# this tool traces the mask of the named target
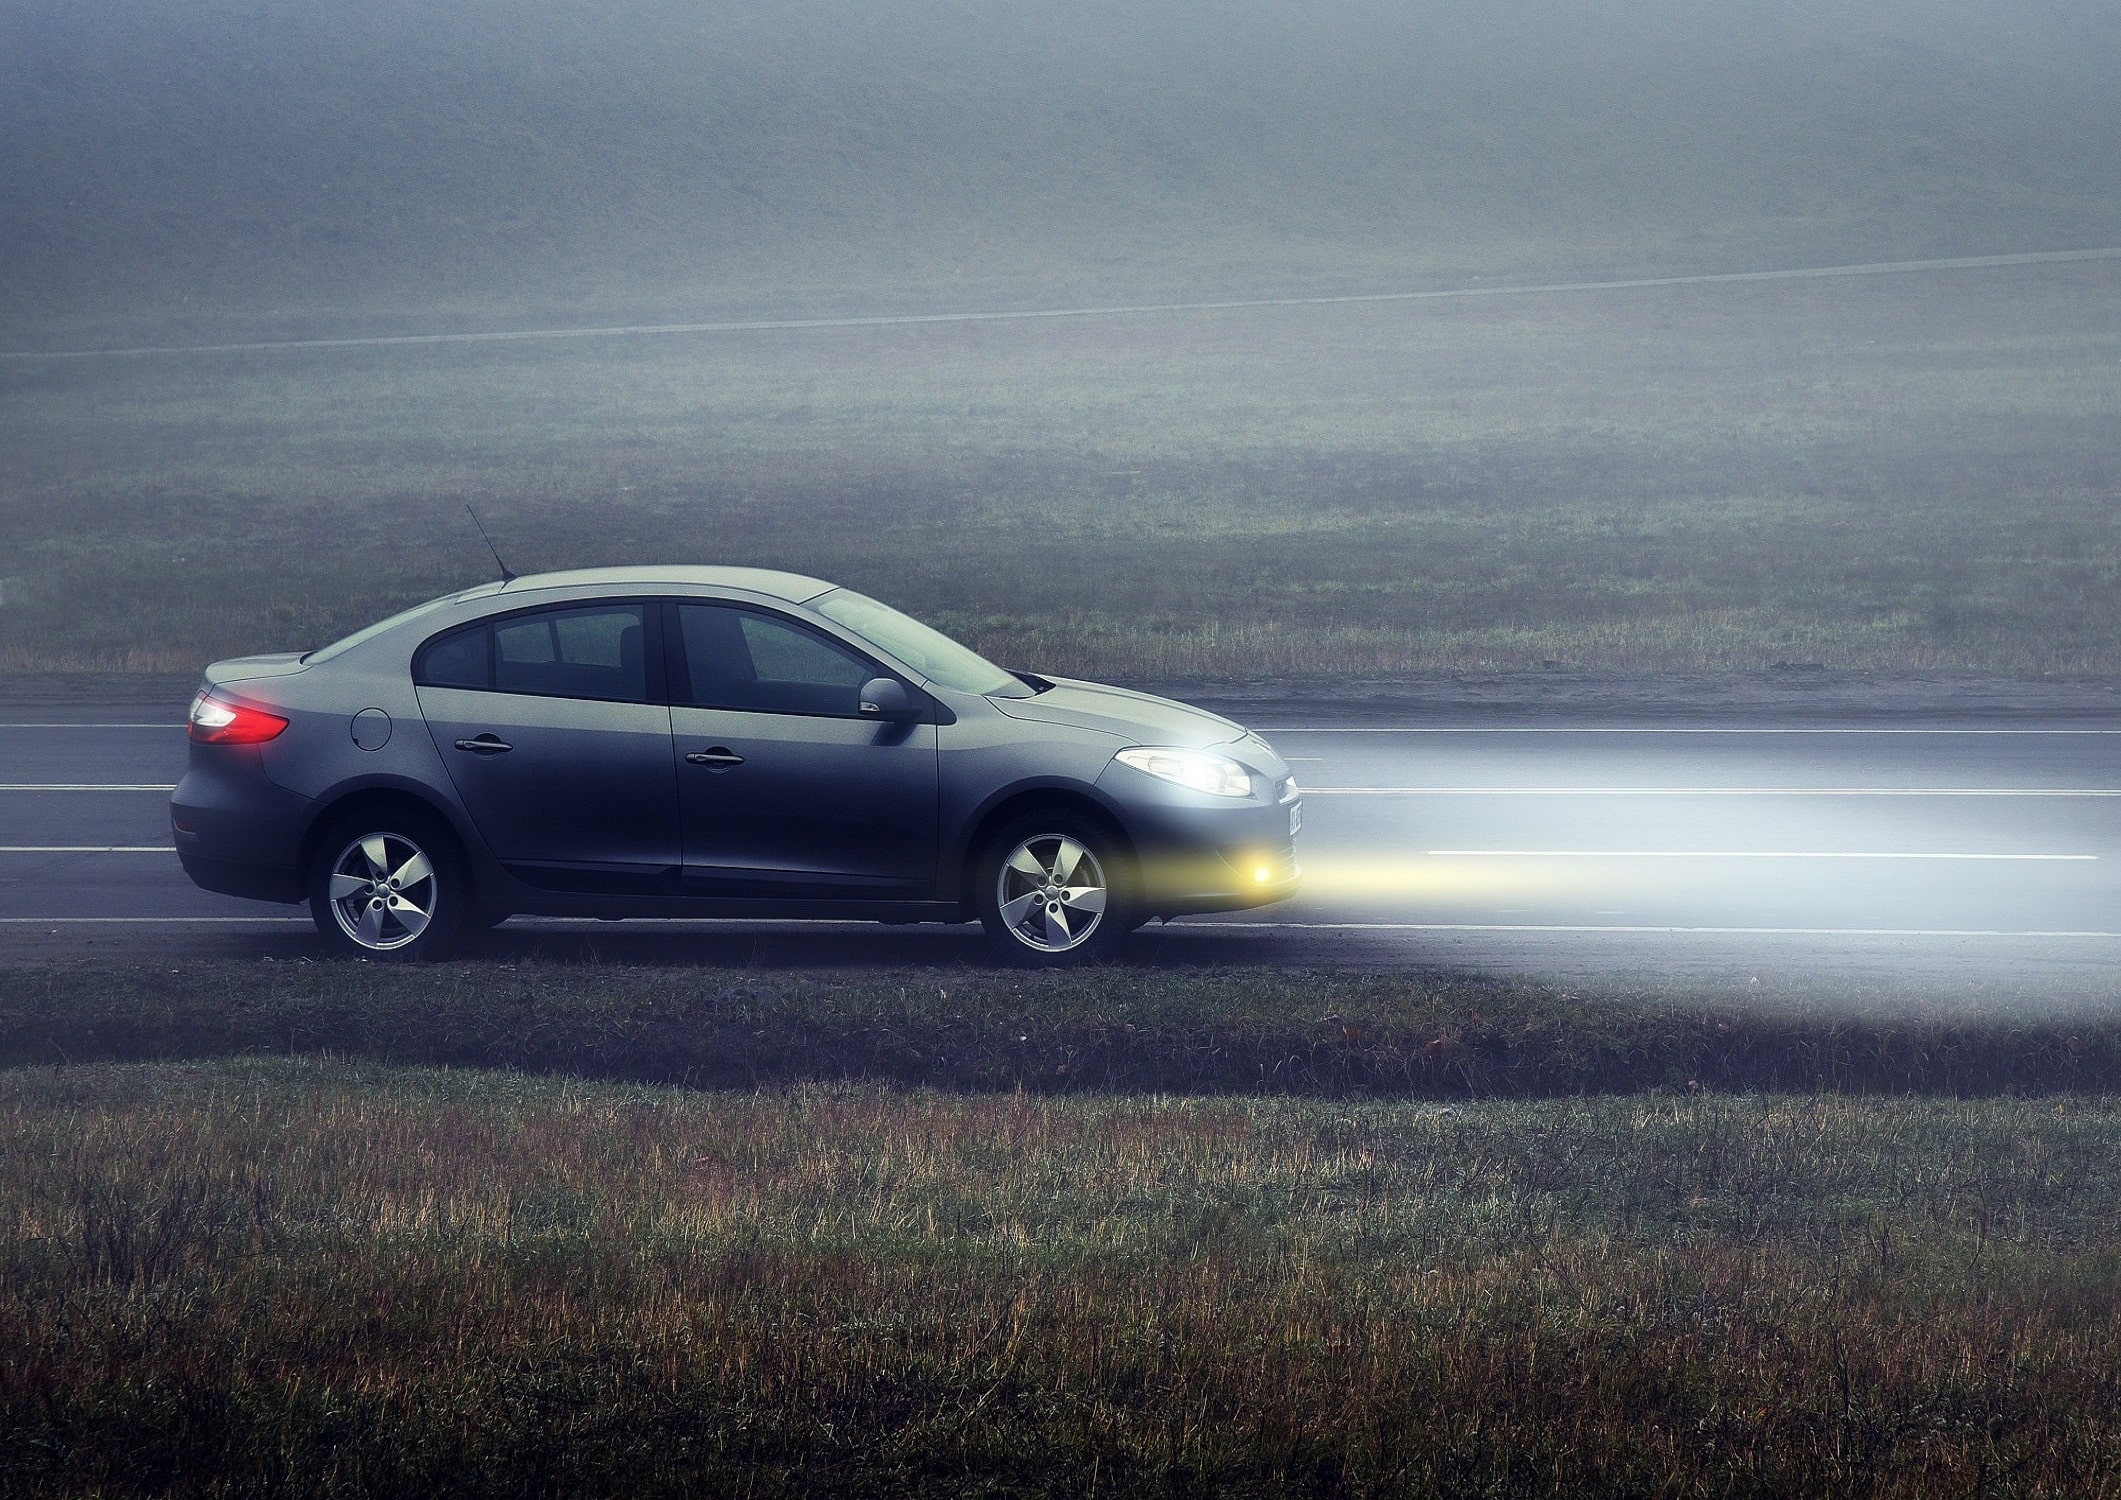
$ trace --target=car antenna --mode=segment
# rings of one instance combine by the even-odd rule
[[[500,570],[502,582],[504,586],[515,581],[518,575],[511,571],[502,559],[494,543],[469,503],[467,501],[466,509],[479,533],[488,546]]]

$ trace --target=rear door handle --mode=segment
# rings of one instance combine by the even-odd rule
[[[688,753],[684,759],[691,764],[725,768],[732,767],[744,763],[744,757],[730,751],[725,747],[716,746],[706,751]]]
[[[470,739],[460,739],[455,741],[455,748],[478,755],[487,756],[508,752],[513,749],[512,745],[489,733]]]

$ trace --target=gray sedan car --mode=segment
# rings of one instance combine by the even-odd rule
[[[744,568],[606,568],[511,579],[435,599],[315,652],[235,658],[210,665],[190,713],[189,766],[170,803],[175,844],[189,877],[211,891],[308,906],[328,945],[348,953],[407,958],[442,950],[455,935],[517,914],[982,922],[999,953],[1034,966],[1094,958],[1150,918],[1255,906],[1287,897],[1297,884],[1298,789],[1284,761],[1234,722],[1146,693],[1005,670],[885,604],[810,577]]]

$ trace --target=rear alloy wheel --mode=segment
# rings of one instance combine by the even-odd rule
[[[342,824],[321,840],[311,874],[310,897],[312,915],[329,948],[344,955],[393,960],[412,960],[432,956],[447,946],[468,911],[469,882],[447,836],[420,819],[385,814]]]
[[[1050,966],[1088,961],[1107,954],[1135,925],[1127,895],[1127,860],[1119,840],[1088,818],[1061,812],[1016,820],[994,838],[979,871],[977,896],[981,919],[991,941],[1008,961],[1027,966]]]

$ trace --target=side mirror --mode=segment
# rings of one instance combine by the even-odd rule
[[[921,711],[902,682],[892,677],[876,677],[864,683],[859,693],[859,710],[862,716],[901,722],[918,718]]]

